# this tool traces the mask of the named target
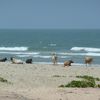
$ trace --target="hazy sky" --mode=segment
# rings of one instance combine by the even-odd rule
[[[0,28],[72,28],[99,28],[100,30],[100,0],[0,0]]]

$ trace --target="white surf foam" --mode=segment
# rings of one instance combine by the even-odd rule
[[[69,56],[58,56],[58,58],[69,58]]]
[[[35,64],[54,64],[51,62],[32,62]],[[59,62],[56,64],[63,64],[63,62]]]
[[[1,54],[10,54],[23,55],[36,55],[40,53],[38,52],[21,52],[17,51],[19,52],[12,51],[6,52],[8,51],[2,52],[4,51],[0,51]]]
[[[66,53],[63,55],[74,56],[100,56],[100,53],[88,52],[90,53]]]
[[[50,56],[45,56],[39,55],[35,55],[32,57],[38,58],[42,58],[47,59],[52,57]]]
[[[81,51],[94,52],[100,52],[100,48],[95,48],[83,47],[72,47],[71,50],[74,51]]]
[[[33,57],[30,55],[15,55],[18,57],[24,58],[25,57]]]
[[[32,62],[35,64],[52,64],[52,62]],[[77,66],[85,65],[86,64],[78,63],[72,63],[73,67],[74,65]],[[63,62],[59,62],[56,64],[60,64],[63,65],[65,63]]]
[[[56,46],[56,44],[50,43],[52,44],[47,44],[51,46]]]
[[[16,55],[19,57],[30,57],[30,56],[35,58],[39,58],[48,59],[52,57],[50,56],[48,56],[44,55],[46,56],[42,55],[37,55],[39,54],[35,55],[30,55],[24,54],[26,55],[22,54],[24,55],[20,54],[22,55]],[[70,58],[70,56],[69,56],[58,56],[58,58],[63,58],[61,59]]]
[[[28,49],[28,47],[0,47],[0,50],[3,51],[27,51]]]
[[[100,53],[88,53],[85,55],[90,56],[100,56]]]
[[[30,56],[35,58],[39,58],[46,59],[50,58],[52,56],[48,56],[36,55],[16,55],[19,57],[30,57]]]

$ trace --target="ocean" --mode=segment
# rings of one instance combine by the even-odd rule
[[[100,64],[100,30],[98,29],[0,29],[0,58],[7,57],[10,62],[10,57],[15,57],[21,59],[25,61],[27,58],[31,58],[33,59],[33,63],[40,63],[47,64],[51,64],[51,59],[52,53],[56,53],[58,57],[58,61],[59,63],[63,63],[65,60],[69,60],[71,59],[77,64],[84,64],[84,57],[87,56],[91,56],[94,58],[93,63],[96,64]]]

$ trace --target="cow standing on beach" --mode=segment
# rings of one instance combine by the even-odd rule
[[[52,61],[54,65],[57,64],[58,57],[57,56],[54,52],[52,56]]]
[[[87,64],[91,64],[93,60],[93,58],[91,57],[85,57],[85,63],[87,67]]]

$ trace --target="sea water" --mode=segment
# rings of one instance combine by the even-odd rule
[[[98,29],[0,29],[0,58],[7,57],[9,61],[10,59],[10,57],[14,57],[19,58],[25,61],[27,58],[31,58],[33,59],[33,63],[46,63],[50,64],[51,63],[51,59],[52,53],[56,53],[58,57],[58,61],[59,63],[63,63],[65,60],[69,60],[72,59],[75,63],[79,63],[83,64],[84,62],[84,57],[87,56],[92,56],[94,59],[93,63],[96,64],[100,64],[100,30]]]

